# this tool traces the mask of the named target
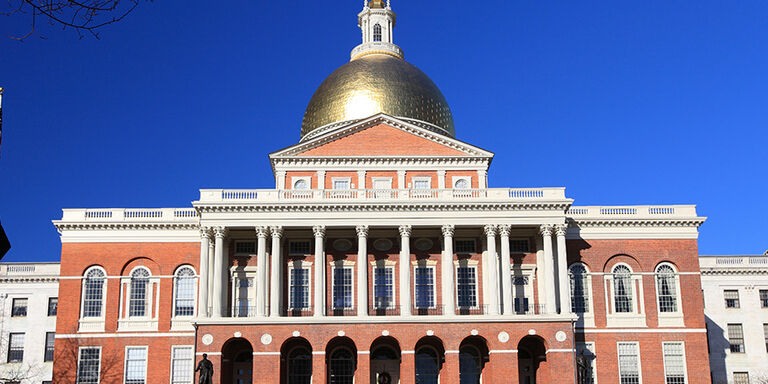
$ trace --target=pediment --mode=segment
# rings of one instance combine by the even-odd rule
[[[271,154],[271,158],[286,157],[395,157],[493,157],[492,153],[451,138],[435,133],[429,130],[384,114],[379,114],[367,119],[339,127],[322,135]]]

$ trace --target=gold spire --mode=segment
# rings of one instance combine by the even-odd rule
[[[369,1],[369,8],[382,8],[380,9],[386,8],[387,4],[386,5],[386,1],[382,0],[373,0]]]

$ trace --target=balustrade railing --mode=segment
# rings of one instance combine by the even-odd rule
[[[488,313],[489,305],[478,305],[480,306],[468,307],[458,307],[455,311],[457,315],[483,315]]]
[[[258,307],[253,305],[236,305],[225,307],[222,313],[226,313],[231,318],[255,318],[260,317]],[[382,307],[371,306],[367,308],[369,316],[400,316],[402,313],[402,306],[394,305],[396,306]],[[455,309],[455,315],[462,316],[476,316],[489,314],[490,305],[486,304],[470,307],[459,307]],[[539,315],[548,313],[546,309],[545,305],[533,304],[523,306],[519,305],[514,307],[513,315]],[[437,306],[419,308],[411,306],[411,314],[415,316],[438,316],[446,314],[444,305],[435,305]],[[311,317],[314,313],[313,307],[307,307],[305,308],[280,308],[279,317]],[[326,308],[326,317],[358,316],[358,312],[356,308],[337,308],[330,306]],[[269,316],[270,312],[269,307],[264,307],[263,316]],[[503,313],[500,307],[499,313]]]

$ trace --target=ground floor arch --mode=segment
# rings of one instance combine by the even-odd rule
[[[354,342],[349,337],[336,337],[329,342],[326,348],[326,358],[327,384],[354,384],[355,372],[357,368],[357,349]]]
[[[416,345],[414,352],[414,378],[416,384],[439,384],[440,371],[445,361],[445,349],[441,340],[434,336],[428,336],[420,339]]]
[[[370,350],[370,384],[396,384],[400,382],[401,350],[399,343],[395,338],[387,336],[378,337],[371,345]]]
[[[220,373],[221,383],[246,384],[252,384],[253,380],[253,349],[251,343],[247,340],[243,338],[232,338],[223,345],[221,353],[221,368]]]
[[[489,352],[486,340],[479,336],[471,336],[464,339],[460,345],[459,354],[459,384],[480,384],[482,376],[483,369],[489,360]]]
[[[519,384],[535,384],[541,381],[540,369],[546,360],[546,347],[543,339],[538,336],[529,335],[520,340],[518,347],[518,360]]]
[[[311,384],[312,380],[313,368],[312,360],[313,356],[311,344],[306,339],[298,337],[294,337],[283,343],[280,353],[280,384]]]

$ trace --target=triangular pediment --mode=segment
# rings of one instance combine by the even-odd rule
[[[493,157],[492,153],[401,120],[384,114],[379,114],[369,118],[343,126],[306,141],[273,153],[269,156],[273,158],[284,157],[466,157]]]

